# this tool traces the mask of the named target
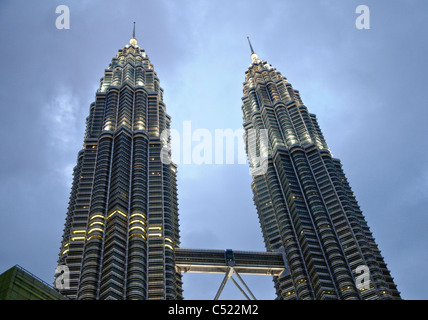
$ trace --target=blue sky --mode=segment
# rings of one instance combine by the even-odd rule
[[[241,98],[245,71],[251,61],[246,37],[250,36],[255,51],[284,75],[300,93],[305,104],[316,115],[333,155],[342,161],[345,172],[399,289],[404,299],[426,299],[428,245],[428,206],[427,97],[428,5],[426,1],[382,0],[355,1],[277,0],[253,1],[198,0],[114,1],[17,1],[0,2],[0,105],[2,118],[0,148],[0,273],[17,263],[52,284],[71,185],[72,170],[83,141],[85,119],[104,70],[118,50],[128,43],[135,20],[138,44],[145,49],[159,77],[173,129],[181,130],[184,121],[191,121],[192,129],[242,129]],[[182,247],[245,250],[265,250],[252,199],[249,170],[245,164],[221,165],[181,164],[178,173],[179,209]],[[184,294],[186,299],[213,299],[223,276],[190,274],[184,276]],[[272,281],[265,277],[244,277],[257,298],[271,300],[274,296]],[[70,8],[70,30],[56,29],[56,7],[62,3]],[[366,4],[370,10],[370,30],[356,29],[356,6]],[[230,282],[221,298],[241,298],[240,293]]]

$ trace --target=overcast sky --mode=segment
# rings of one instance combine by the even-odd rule
[[[362,1],[322,0],[201,0],[43,1],[1,0],[0,5],[0,103],[2,124],[0,130],[0,273],[17,264],[52,284],[71,189],[72,171],[83,141],[85,121],[101,77],[118,50],[128,44],[135,20],[138,44],[145,49],[160,79],[168,112],[172,118],[172,128],[181,130],[185,121],[191,121],[192,129],[242,129],[241,99],[244,74],[251,61],[246,37],[250,36],[255,51],[284,75],[300,93],[310,112],[315,113],[333,155],[341,160],[346,174],[389,268],[404,299],[427,299],[428,221],[427,100],[428,3],[424,0],[368,0]],[[250,186],[251,180],[247,165],[235,163],[227,165],[179,164],[178,180],[181,247],[263,251],[264,247]],[[189,299],[213,299],[224,275],[184,275],[184,298]],[[270,277],[244,277],[257,299],[273,299],[275,295]],[[357,5],[366,4],[370,10],[370,30],[356,29]],[[70,10],[70,29],[56,29],[57,5],[67,5]],[[233,283],[229,283],[221,298],[242,298]]]

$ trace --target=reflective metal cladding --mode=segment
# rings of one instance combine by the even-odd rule
[[[137,45],[134,29],[130,44],[119,50],[104,73],[95,97],[95,102],[90,105],[83,146],[78,155],[77,164],[74,170],[72,187],[60,251],[58,264],[67,266],[69,271],[69,286],[59,291],[66,296],[73,299],[182,299],[181,276],[174,268],[174,248],[179,247],[178,208],[177,204],[176,165],[170,161],[166,165],[161,160],[161,152],[167,141],[160,138],[160,132],[169,129],[171,120],[163,100],[163,92],[153,66],[144,50]]]
[[[266,170],[259,174],[252,174],[252,190],[267,251],[284,250],[290,273],[275,279],[276,292],[279,299],[400,299],[399,293],[358,204],[342,168],[340,160],[333,157],[324,138],[315,115],[309,112],[300,95],[280,72],[267,62],[258,58],[250,43],[252,61],[245,75],[242,100],[243,126],[246,131],[252,130],[267,131],[268,145],[256,146],[268,153]],[[259,165],[249,159],[250,167]]]

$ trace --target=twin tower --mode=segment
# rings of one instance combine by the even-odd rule
[[[171,154],[165,154],[164,149],[171,141],[161,133],[170,128],[171,118],[167,113],[158,77],[145,51],[137,45],[134,32],[129,44],[119,51],[105,71],[86,120],[86,130],[82,149],[78,154],[58,261],[58,265],[66,268],[69,282],[59,291],[71,299],[183,299],[181,272],[225,272],[225,278],[216,297],[220,294],[225,281],[235,274],[241,279],[240,274],[271,274],[278,299],[400,299],[400,296],[346,178],[339,160],[332,157],[314,114],[310,113],[302,101],[298,91],[271,65],[258,57],[251,46],[251,63],[245,74],[242,102],[243,124],[245,131],[261,133],[246,141],[246,150],[257,150],[258,155],[265,154],[262,163],[249,160],[250,168],[263,166],[264,170],[253,170],[252,191],[267,252],[249,252],[181,249],[180,245],[176,174],[177,166],[170,161]]]

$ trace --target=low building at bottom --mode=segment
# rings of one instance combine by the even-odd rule
[[[9,269],[0,275],[0,300],[69,300],[62,295],[52,287],[32,274],[17,264],[15,266]]]

